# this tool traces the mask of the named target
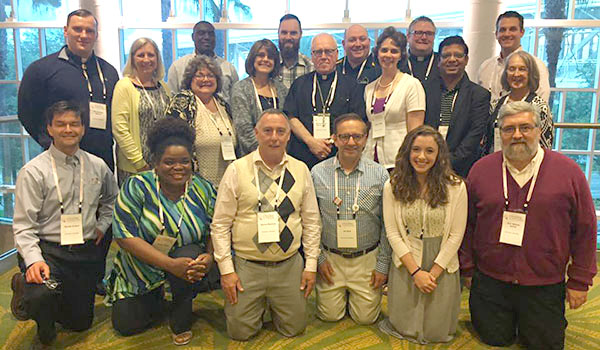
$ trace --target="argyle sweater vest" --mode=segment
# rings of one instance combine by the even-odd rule
[[[238,256],[248,260],[269,261],[279,261],[290,257],[296,253],[301,243],[302,227],[300,212],[306,188],[307,177],[310,173],[304,163],[289,156],[280,193],[276,210],[279,216],[280,241],[275,243],[258,243],[257,215],[259,194],[257,190],[257,179],[254,178],[253,153],[248,155],[232,163],[236,168],[238,187],[237,193],[238,197],[237,212],[233,222],[232,233],[232,246]],[[281,167],[276,167],[276,171],[271,171],[261,163],[257,161],[258,185],[260,191],[261,211],[273,211],[275,204],[275,200],[281,173]]]

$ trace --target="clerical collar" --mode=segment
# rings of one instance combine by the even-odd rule
[[[315,72],[317,75],[319,81],[329,81],[333,79],[335,74],[335,70],[327,74],[321,74],[317,72]]]
[[[423,56],[419,56],[412,54],[412,53],[409,49],[409,58],[414,61],[420,62],[424,62],[424,61],[429,59],[433,54],[433,51],[428,54],[429,55]]]

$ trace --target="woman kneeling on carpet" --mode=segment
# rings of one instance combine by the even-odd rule
[[[213,263],[213,250],[208,236],[217,192],[208,181],[192,173],[192,152],[195,134],[184,120],[169,118],[158,121],[148,135],[148,144],[154,169],[136,174],[128,178],[121,188],[115,207],[113,219],[113,235],[120,248],[114,260],[114,265],[105,281],[107,293],[106,303],[112,306],[112,322],[114,329],[124,336],[132,335],[143,331],[161,319],[165,309],[163,284],[165,280],[169,282],[173,300],[170,306],[169,319],[173,342],[176,346],[189,343],[192,337],[191,327],[193,319],[192,302],[202,279]]]
[[[383,191],[383,214],[388,239],[393,251],[393,261],[395,266],[390,268],[388,302],[389,318],[379,324],[381,330],[393,336],[423,344],[435,342],[449,342],[456,332],[460,307],[460,286],[458,252],[466,226],[468,202],[465,184],[451,169],[447,145],[439,132],[428,126],[420,126],[408,133],[396,157],[394,169]]]

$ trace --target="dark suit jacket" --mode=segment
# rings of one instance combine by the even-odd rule
[[[479,159],[480,153],[480,143],[485,132],[489,120],[490,92],[470,80],[466,72],[458,85],[459,87],[458,96],[453,110],[446,140],[450,153],[452,166],[455,172],[461,176],[466,177],[472,165]],[[436,102],[432,102],[428,99],[426,118],[426,123],[437,129],[439,125],[442,88],[440,83],[434,93],[439,96]]]

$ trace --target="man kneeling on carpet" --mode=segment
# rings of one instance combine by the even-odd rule
[[[91,328],[94,312],[94,298],[97,280],[104,274],[104,250],[99,244],[110,224],[113,207],[118,189],[114,176],[102,159],[80,149],[79,144],[85,132],[84,118],[81,109],[73,103],[60,101],[49,107],[46,113],[46,128],[53,141],[50,147],[25,165],[19,172],[15,192],[15,207],[13,223],[14,239],[21,271],[12,277],[13,297],[11,303],[11,311],[18,320],[34,319],[37,325],[37,335],[31,349],[47,349],[56,337],[56,321],[68,330],[81,331]]]
[[[210,183],[192,172],[192,151],[195,134],[184,120],[169,118],[158,121],[148,135],[148,144],[154,169],[136,174],[128,178],[121,188],[115,207],[113,219],[113,234],[120,248],[115,258],[113,267],[105,281],[107,296],[105,302],[112,305],[112,324],[116,331],[125,336],[140,333],[161,319],[165,309],[163,283],[168,280],[173,298],[169,313],[169,320],[174,345],[186,345],[192,338],[191,326],[193,320],[192,301],[198,291],[202,280],[212,265],[212,246],[209,239],[209,226],[212,219],[216,195],[216,191]]]

